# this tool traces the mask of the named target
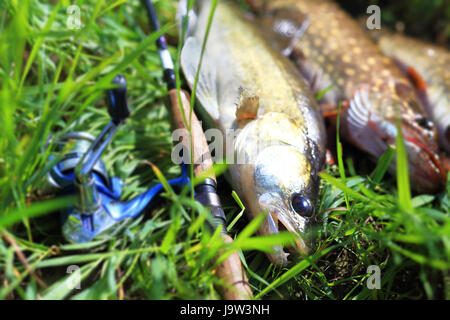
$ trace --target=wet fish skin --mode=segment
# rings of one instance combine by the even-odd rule
[[[315,212],[319,186],[318,172],[323,167],[325,150],[324,123],[306,82],[302,80],[294,65],[265,42],[261,33],[242,17],[240,11],[227,1],[220,1],[216,8],[202,63],[196,96],[209,119],[226,136],[231,129],[238,130],[233,148],[238,159],[245,159],[244,164],[231,164],[229,171],[233,187],[245,204],[250,217],[254,217],[264,211],[269,213],[259,231],[260,235],[278,233],[281,227],[299,236],[296,242],[297,249],[305,254],[310,250],[306,234]],[[203,40],[209,13],[209,1],[201,1],[196,15],[189,13],[195,24],[192,23],[181,55],[181,64],[188,83],[192,88],[200,54],[199,47]],[[291,202],[301,196],[313,209],[306,215],[296,213]],[[271,261],[279,266],[287,263],[287,255],[281,247],[276,247],[274,253],[268,255]],[[251,109],[253,103],[257,108],[254,118],[236,119],[237,106]]]
[[[396,33],[389,32],[383,28],[380,32],[369,32],[376,41],[384,54],[392,59],[418,83],[416,87],[430,117],[435,122],[438,132],[439,141],[442,147],[450,154],[450,52],[446,48],[435,45]]]
[[[288,52],[315,91],[327,90],[320,103],[335,108],[343,101],[343,109],[341,127],[344,138],[377,159],[386,151],[389,146],[395,147],[397,131],[395,118],[400,118],[408,156],[411,185],[418,191],[433,193],[441,191],[445,180],[445,171],[442,167],[438,152],[436,127],[427,118],[427,114],[417,97],[413,86],[391,59],[383,55],[380,50],[354,20],[335,3],[325,0],[275,0],[271,1],[250,1],[252,8],[260,13],[262,26],[273,32],[276,40],[274,45],[284,52]],[[307,26],[302,34],[298,35],[291,30],[301,30],[306,22]],[[389,169],[395,171],[394,162]]]

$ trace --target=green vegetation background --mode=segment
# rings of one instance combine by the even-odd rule
[[[130,199],[161,179],[176,177],[181,169],[170,162],[171,143],[170,123],[163,102],[166,91],[154,42],[156,35],[149,35],[146,18],[139,1],[82,1],[55,1],[7,0],[0,4],[0,299],[204,299],[219,298],[215,287],[220,283],[213,271],[219,249],[239,249],[256,297],[263,299],[351,299],[450,298],[449,270],[450,266],[450,181],[445,192],[435,196],[410,194],[404,171],[396,177],[385,174],[386,168],[394,153],[387,153],[376,166],[345,144],[342,175],[336,166],[326,168],[323,177],[317,230],[317,249],[312,255],[281,269],[270,265],[262,251],[270,249],[274,242],[289,241],[288,237],[273,239],[254,236],[259,221],[249,223],[237,198],[223,178],[219,177],[219,187],[231,234],[236,237],[234,248],[225,246],[217,235],[203,227],[209,213],[185,196],[167,192],[163,203],[144,214],[117,237],[83,245],[68,244],[62,239],[58,210],[73,205],[73,197],[48,197],[40,194],[47,172],[64,154],[55,152],[53,141],[69,131],[87,131],[95,135],[109,122],[103,94],[116,74],[121,73],[127,77],[132,115],[107,149],[103,158],[111,176],[119,176],[124,182],[123,199]],[[449,34],[450,3],[438,0],[372,1],[381,6],[383,22],[392,27],[403,21],[406,32],[448,46]],[[172,56],[176,57],[175,1],[154,1],[171,45]],[[81,30],[68,30],[66,8],[73,4],[81,6]],[[381,290],[367,290],[368,265],[379,265],[382,271]],[[81,289],[72,289],[67,285],[74,277],[66,272],[69,265],[81,266]],[[367,1],[341,1],[356,16],[364,14]],[[158,167],[164,178],[158,177],[149,165],[149,160]],[[406,159],[400,148],[397,157],[404,167]],[[363,158],[354,166],[353,157]],[[337,207],[346,210],[328,210]]]

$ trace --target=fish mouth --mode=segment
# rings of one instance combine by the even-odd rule
[[[431,139],[427,141],[427,138],[408,124],[403,124],[401,130],[403,137],[408,160],[408,169],[412,187],[417,191],[427,193],[437,193],[442,190],[446,182],[447,171],[443,157],[439,154],[437,145]],[[397,130],[395,125],[392,121],[381,130],[374,124],[369,122],[375,137],[377,137],[378,144],[381,148],[375,154],[379,157],[389,147],[396,150],[396,142]],[[395,164],[391,164],[391,169],[395,169]]]
[[[446,171],[442,163],[441,158],[438,153],[425,144],[413,137],[407,134],[404,134],[404,138],[409,160],[411,164],[412,171],[410,174],[411,179],[417,190],[423,192],[436,193],[441,191],[446,181]]]
[[[285,231],[292,233],[296,236],[294,243],[296,245],[289,245],[284,247],[288,252],[287,254],[284,250],[282,246],[276,246],[274,254],[268,254],[271,262],[277,265],[284,266],[288,264],[289,262],[288,258],[291,254],[295,256],[299,254],[308,255],[310,251],[310,248],[307,244],[303,236],[304,232],[299,227],[289,216],[281,213],[280,210],[274,209],[268,211],[268,216],[270,229],[270,233],[274,234]]]
[[[349,102],[349,108],[343,111],[344,120],[344,124],[347,124],[347,134],[360,148],[369,152],[374,156],[379,157],[385,152],[388,147],[396,148],[396,137],[398,132],[394,121],[385,117],[381,114],[376,112],[372,113],[372,105],[377,104],[382,105],[384,100],[381,100],[366,87],[362,87],[354,91],[353,97]],[[428,193],[436,193],[442,190],[446,180],[446,170],[444,170],[442,160],[438,153],[438,148],[433,138],[427,136],[428,132],[419,127],[407,117],[407,118],[402,117],[402,132],[408,157],[409,175],[413,187],[418,191]],[[391,169],[395,169],[395,164],[391,164]]]

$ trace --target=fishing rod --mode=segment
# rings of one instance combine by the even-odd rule
[[[226,218],[217,191],[217,183],[213,168],[213,162],[203,130],[199,121],[194,112],[191,113],[189,94],[183,90],[179,92],[176,88],[176,79],[174,69],[174,65],[167,47],[167,43],[164,35],[161,35],[156,41],[157,46],[163,70],[164,77],[168,90],[168,101],[167,106],[171,114],[173,124],[175,128],[180,129],[187,130],[187,125],[184,121],[187,114],[191,114],[190,121],[191,137],[193,141],[194,177],[200,177],[208,173],[207,177],[200,183],[194,187],[195,199],[210,209],[216,225],[215,227],[222,226],[222,231],[221,236],[226,243],[232,243],[233,240],[226,230]],[[225,280],[226,286],[219,289],[224,299],[229,300],[235,300],[248,299],[252,298],[252,293],[244,270],[237,252],[233,252],[217,269],[217,273],[219,277]],[[141,0],[146,9],[151,29],[156,32],[160,31],[160,24],[154,6],[150,0]],[[190,139],[185,139],[181,141],[185,148],[182,150],[191,150]],[[182,99],[178,100],[178,92]]]

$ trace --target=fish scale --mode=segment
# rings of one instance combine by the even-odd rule
[[[337,104],[341,99],[345,99],[352,94],[355,87],[374,82],[373,90],[380,90],[379,86],[392,77],[408,86],[408,81],[404,76],[395,66],[390,59],[380,54],[380,50],[364,33],[360,28],[350,28],[345,25],[350,22],[350,17],[340,9],[337,4],[327,1],[317,1],[296,1],[297,7],[307,14],[309,21],[314,21],[309,24],[306,35],[297,40],[294,46],[300,53],[321,67],[316,69],[326,69],[324,73],[332,79],[334,86],[331,92],[336,92],[330,102]],[[288,5],[293,1],[284,1]],[[277,5],[283,1],[276,1]],[[421,112],[420,107],[416,111]]]
[[[395,148],[397,131],[396,119],[400,119],[409,162],[410,178],[415,189],[424,192],[437,192],[442,190],[445,179],[445,172],[442,166],[436,141],[437,133],[431,122],[426,121],[427,115],[409,80],[394,63],[391,59],[383,55],[380,49],[350,16],[335,3],[327,0],[274,0],[272,1],[249,1],[250,5],[259,15],[257,22],[267,31],[267,37],[279,51],[290,53],[290,57],[298,66],[302,74],[309,82],[314,92],[326,91],[320,102],[324,111],[337,110],[337,106],[342,102],[343,106],[341,134],[345,139],[371,155],[375,161],[390,147]],[[306,30],[299,34],[284,31],[293,29]],[[396,170],[394,161],[389,169],[393,174]]]

